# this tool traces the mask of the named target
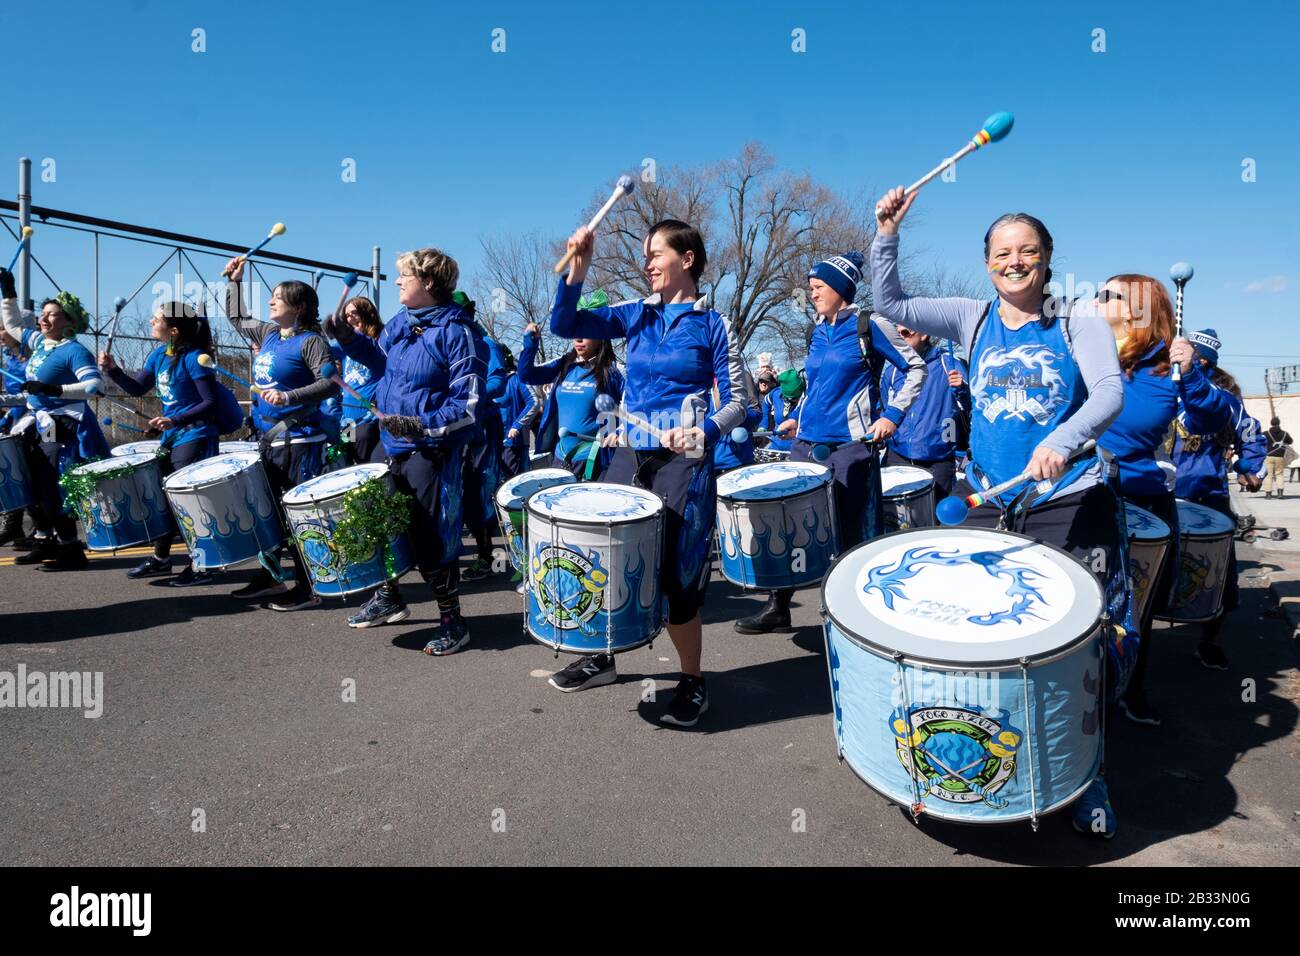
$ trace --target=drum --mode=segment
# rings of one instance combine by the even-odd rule
[[[506,541],[513,567],[522,573],[525,567],[523,535],[523,510],[528,497],[545,488],[576,483],[576,477],[568,470],[555,468],[543,468],[524,472],[506,481],[498,490],[495,497],[496,508],[501,529]]]
[[[1220,615],[1229,562],[1233,545],[1234,522],[1226,516],[1210,508],[1180,499],[1177,503],[1179,527],[1179,567],[1168,611],[1160,615],[1160,619],[1171,622],[1203,622],[1213,620]]]
[[[543,452],[535,453],[529,452],[526,470],[532,471],[546,469],[550,468],[553,461],[553,455],[549,452]]]
[[[218,455],[224,455],[237,452],[260,452],[259,443],[250,441],[224,441],[219,443]]]
[[[525,546],[529,559],[526,581],[525,627],[532,638],[557,650],[583,654],[625,652],[652,641],[661,628],[664,614],[659,582],[663,534],[663,503],[654,493],[624,485],[594,482],[550,487],[531,495],[526,504]]]
[[[273,549],[283,542],[284,535],[269,483],[257,452],[236,452],[207,459],[179,469],[165,480],[164,488],[196,570],[229,568],[257,558],[259,552]]]
[[[721,572],[727,580],[746,588],[768,589],[801,588],[820,581],[830,566],[837,550],[830,469],[813,462],[784,462],[748,465],[728,472],[717,479],[717,528]]]
[[[91,551],[112,551],[172,536],[172,525],[161,483],[161,475],[156,452],[147,452],[108,458],[74,467],[69,474],[97,478],[96,486],[80,506],[81,517],[85,525],[87,546]]]
[[[889,531],[935,526],[935,490],[932,476],[925,469],[909,466],[889,466],[881,469],[881,478],[885,526]]]
[[[152,454],[157,455],[161,446],[161,440],[143,440],[124,443],[115,447],[110,450],[111,456],[118,457],[136,454]]]
[[[22,509],[32,504],[31,483],[25,460],[21,435],[2,435],[0,439],[0,513]]]
[[[386,464],[368,463],[332,471],[299,484],[284,495],[282,500],[290,530],[302,556],[315,593],[325,596],[342,596],[375,588],[390,579],[396,580],[412,568],[414,559],[409,539],[405,533],[394,536],[382,547],[375,547],[362,561],[349,563],[343,560],[333,545],[334,530],[346,515],[343,505],[344,496],[371,479],[379,479],[395,492]]]
[[[754,460],[756,464],[766,463],[778,461],[788,461],[790,454],[789,449],[760,448],[754,449]]]
[[[841,555],[828,574],[823,589],[824,625],[838,752],[861,779],[893,802],[952,822],[985,823],[1031,820],[1073,802],[1095,778],[1102,754],[1103,593],[1094,575],[1066,552],[1019,534],[978,529],[932,528],[893,533],[862,544]]]
[[[1145,509],[1126,501],[1125,510],[1129,550],[1129,568],[1134,606],[1132,619],[1140,623],[1145,620],[1145,613],[1154,597],[1154,589],[1160,577],[1169,549],[1172,537],[1170,528],[1163,520]]]

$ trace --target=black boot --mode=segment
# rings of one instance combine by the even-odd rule
[[[66,541],[60,541],[55,547],[55,558],[51,561],[40,566],[40,570],[54,572],[84,570],[90,565],[85,552],[83,543],[78,540]]]
[[[53,560],[58,557],[57,545],[52,537],[34,539],[35,543],[30,550],[14,559],[15,565],[29,565],[38,564],[48,560]]]
[[[9,545],[24,537],[23,532],[23,513],[21,509],[8,512],[4,515],[3,525],[0,529],[0,546]]]
[[[736,621],[734,627],[737,632],[744,634],[758,634],[791,631],[791,622],[789,608],[793,592],[788,590],[770,591],[767,603],[759,613]]]

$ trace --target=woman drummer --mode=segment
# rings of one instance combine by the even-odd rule
[[[793,439],[790,461],[821,461],[834,473],[833,496],[839,554],[884,532],[883,503],[877,447],[892,435],[925,385],[926,364],[889,323],[874,316],[864,316],[855,302],[863,259],[854,251],[817,263],[808,274],[810,296],[818,317],[811,339],[805,374],[808,388],[796,419],[788,418],[777,427],[779,437]],[[757,614],[738,620],[733,627],[742,634],[761,634],[790,628],[790,605],[794,590],[771,591],[766,605]],[[880,400],[877,365],[890,365],[902,371],[905,379],[879,415]]]
[[[1162,448],[1171,425],[1179,414],[1206,431],[1218,432],[1229,424],[1233,413],[1229,393],[1215,387],[1196,361],[1192,343],[1187,338],[1174,338],[1173,308],[1162,284],[1154,278],[1138,274],[1121,274],[1108,279],[1096,295],[1100,312],[1113,333],[1123,376],[1124,403],[1122,412],[1098,442],[1115,457],[1119,473],[1119,485],[1123,498],[1161,518],[1171,529],[1171,545],[1156,581],[1151,582],[1151,597],[1141,621],[1137,621],[1140,637],[1136,663],[1118,707],[1130,721],[1158,726],[1161,718],[1145,697],[1145,679],[1152,635],[1150,624],[1153,615],[1167,608],[1178,565],[1179,526],[1175,495],[1168,481],[1169,461]],[[1181,367],[1181,383],[1174,381],[1171,372],[1173,363]]]
[[[523,384],[532,387],[551,386],[538,423],[536,451],[552,453],[554,467],[569,469],[580,480],[601,480],[612,454],[611,450],[598,448],[604,433],[612,434],[615,428],[600,408],[614,409],[623,398],[624,379],[616,364],[614,351],[608,339],[573,338],[571,349],[559,358],[541,365],[535,364],[542,332],[537,325],[529,323],[525,328],[517,375]],[[579,311],[609,304],[603,291],[596,290],[578,302]]]
[[[217,454],[219,433],[215,424],[218,396],[214,370],[199,363],[199,356],[214,351],[207,319],[199,318],[192,307],[182,302],[167,302],[160,304],[151,321],[151,336],[161,343],[148,356],[139,376],[132,376],[119,367],[113,356],[106,350],[99,355],[99,366],[125,393],[138,398],[155,389],[161,404],[161,414],[148,423],[162,434],[162,445],[168,452],[158,461],[163,478],[183,467]],[[171,574],[170,556],[173,532],[154,541],[154,554],[126,573],[132,579]],[[167,583],[178,588],[210,583],[211,572],[196,572],[188,560],[180,573]]]
[[[373,369],[345,354],[342,371],[343,379],[357,394],[346,392],[342,397],[342,411],[341,426],[352,430],[351,445],[354,462],[359,464],[383,459],[379,425],[373,410],[374,397],[378,382],[378,376]],[[343,319],[352,330],[374,340],[378,339],[384,328],[384,324],[373,301],[363,296],[356,296],[347,301],[343,309]]]
[[[998,527],[1007,508],[1010,528],[1062,548],[1106,575],[1107,606],[1117,624],[1128,620],[1127,584],[1122,569],[1120,503],[1097,456],[1084,456],[1072,465],[1068,457],[1090,440],[1099,439],[1123,408],[1123,386],[1112,333],[1096,313],[1068,316],[1047,289],[1051,276],[1052,237],[1040,220],[1021,212],[1000,216],[984,236],[984,259],[997,295],[990,301],[962,298],[931,299],[904,295],[898,276],[899,226],[916,197],[894,188],[877,207],[878,231],[870,255],[874,303],[879,312],[904,327],[962,343],[969,358],[972,403],[971,460],[966,477],[954,485],[954,495],[965,496],[1028,470],[1035,482],[1051,481],[1047,491],[1031,482],[969,512],[969,527]],[[1115,833],[1115,820],[1101,776],[1074,806],[1076,829],[1108,837]],[[1137,649],[1126,639],[1117,672],[1127,669]]]
[[[65,511],[58,479],[72,467],[108,455],[108,446],[86,400],[89,395],[102,393],[102,378],[91,353],[75,339],[89,328],[89,316],[77,297],[66,291],[42,302],[37,329],[25,328],[12,274],[0,269],[0,293],[3,321],[0,342],[26,358],[25,377],[20,389],[27,394],[26,411],[11,431],[24,434],[24,453],[36,502],[31,510],[36,527],[37,546],[15,559],[15,564],[43,564],[43,571],[83,570],[88,564],[83,545],[77,538],[76,519]]]
[[[701,668],[702,638],[701,612],[710,570],[709,551],[715,517],[715,486],[710,447],[746,419],[747,402],[740,385],[744,366],[726,321],[699,296],[699,284],[708,258],[699,230],[681,221],[666,218],[651,227],[643,242],[644,270],[652,295],[643,299],[579,310],[577,305],[594,252],[593,234],[582,226],[567,241],[573,264],[557,289],[551,322],[552,332],[566,338],[627,339],[626,383],[622,409],[626,444],[616,449],[605,480],[640,487],[657,494],[665,506],[664,558],[660,570],[660,584],[667,602],[667,627],[679,658],[682,675],[671,702],[658,719],[665,724],[691,728],[708,708],[707,690]],[[576,690],[615,680],[614,661],[583,658],[553,676],[553,683],[563,690]],[[709,415],[710,392],[717,381],[717,410]]]
[[[338,386],[322,372],[325,366],[332,365],[331,351],[319,323],[319,303],[315,290],[307,284],[293,279],[274,286],[268,309],[269,324],[262,328],[253,365],[253,419],[259,435],[262,462],[277,503],[287,491],[322,472],[327,437],[319,405],[339,392]],[[294,587],[289,588],[278,579],[282,546],[262,556],[264,566],[249,584],[231,593],[232,597],[249,599],[264,597],[275,598],[264,606],[276,611],[294,611],[320,605],[320,598],[312,592],[306,569],[296,546],[287,547],[293,566]],[[239,286],[246,260],[236,256],[223,270],[230,280],[228,314],[243,314]]]

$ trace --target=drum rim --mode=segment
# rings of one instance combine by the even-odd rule
[[[830,486],[833,482],[833,471],[821,463],[815,462],[791,462],[787,461],[783,463],[791,464],[808,465],[822,469],[822,473],[808,476],[822,479],[818,485],[795,494],[782,497],[758,498],[738,498],[739,490],[729,493],[725,493],[720,490],[715,490],[715,496],[718,500],[739,501],[743,502],[788,501],[798,496],[817,491]],[[730,470],[727,475],[749,468],[783,462],[773,462],[752,463]]]
[[[1232,519],[1210,507],[1184,498],[1175,498],[1175,505],[1176,509],[1184,505],[1207,511],[1223,519],[1230,526],[1225,530],[1209,532],[1184,531],[1180,519],[1180,537],[1195,538],[1216,538],[1226,534],[1230,536],[1237,530]]]
[[[69,474],[79,473],[93,477],[98,472],[81,470],[94,465],[101,465],[108,463],[115,466],[126,465],[130,467],[133,472],[151,465],[157,465],[157,455],[146,453],[131,453],[133,454],[105,458],[90,462],[84,462],[75,466],[69,470]],[[146,460],[136,461],[131,461],[132,458],[143,458]]]
[[[900,502],[909,501],[929,495],[934,491],[934,486],[932,482],[930,485],[916,490],[900,494],[892,494],[882,491],[882,500],[887,500],[893,502]]]
[[[1037,654],[1021,656],[1013,659],[1003,658],[987,660],[956,661],[938,657],[919,657],[873,642],[850,629],[829,610],[826,601],[826,589],[832,575],[841,561],[858,550],[890,537],[922,531],[943,530],[939,528],[907,529],[891,532],[863,542],[836,556],[824,576],[820,590],[821,611],[824,629],[827,622],[833,623],[846,638],[864,650],[888,660],[958,669],[1015,670],[1023,666],[1040,666],[1076,653],[1080,646],[1097,635],[1106,616],[1105,591],[1103,586],[1093,578],[1101,598],[1101,612],[1086,631],[1062,644]],[[1066,559],[1082,566],[1072,555],[1057,546],[1017,532],[997,531],[995,533],[1021,539],[1055,551]],[[968,529],[982,531],[991,529]]]
[[[910,492],[907,494],[921,494],[927,491],[933,491],[936,487],[933,475],[924,469],[913,465],[889,465],[880,468],[882,492],[882,497],[906,497],[906,495],[891,495],[884,487],[884,479],[886,472],[897,470],[917,471],[927,479],[928,484],[914,492]]]
[[[560,517],[533,509],[533,500],[539,495],[551,489],[549,488],[540,489],[528,498],[524,505],[523,511],[530,517],[534,516],[549,523],[565,523],[601,527],[628,526],[649,521],[656,521],[661,519],[666,509],[663,499],[652,491],[634,486],[617,484],[612,482],[575,482],[573,486],[584,487],[591,487],[595,485],[611,485],[618,488],[628,488],[651,496],[657,504],[657,509],[648,515],[632,518],[610,519],[612,518],[587,519],[575,517]]]
[[[289,497],[308,483],[329,476],[338,475],[356,469],[373,468],[377,466],[383,467],[383,471],[375,474],[371,478],[378,478],[391,475],[387,464],[380,462],[365,462],[315,476],[286,491],[281,498],[281,502],[286,508],[295,507],[301,507],[322,504],[343,496],[359,487],[363,482],[341,490],[320,497],[310,496],[305,497],[301,500],[290,502]]]
[[[578,483],[576,476],[566,469],[556,468],[546,468],[542,469],[532,469],[522,472],[501,485],[494,494],[494,500],[498,507],[508,510],[514,510],[509,502],[502,502],[500,495],[511,487],[511,483],[523,484],[526,478],[538,475],[546,471],[556,472],[556,483],[537,489],[534,494],[552,487]],[[519,498],[518,510],[523,510],[527,502],[527,498]],[[509,501],[514,501],[519,496],[513,496]],[[560,475],[567,476],[567,480]]]
[[[196,467],[214,459],[227,456],[220,454],[186,466],[163,479],[164,490],[181,492],[200,490],[220,484],[234,477],[245,473],[250,470],[249,466],[255,464],[261,467],[262,463],[260,454],[256,452],[241,452],[226,453],[230,455],[249,455],[254,456],[247,462],[245,467],[221,477],[198,483],[178,482],[172,483],[175,478],[184,474],[186,470]],[[263,478],[265,473],[263,468]]]
[[[717,495],[716,500],[720,506],[725,502],[729,507],[741,506],[789,504],[813,495],[825,495],[833,503],[833,489],[829,482],[786,497],[778,498],[752,499],[741,499],[730,496]]]

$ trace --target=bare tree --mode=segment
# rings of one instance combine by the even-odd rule
[[[535,232],[521,235],[480,238],[483,255],[483,272],[476,276],[471,286],[475,300],[477,316],[492,337],[506,345],[517,355],[522,341],[524,326],[534,322],[542,329],[544,354],[554,357],[567,349],[569,344],[550,334],[549,324],[556,280],[551,268],[557,257],[557,243]]]

